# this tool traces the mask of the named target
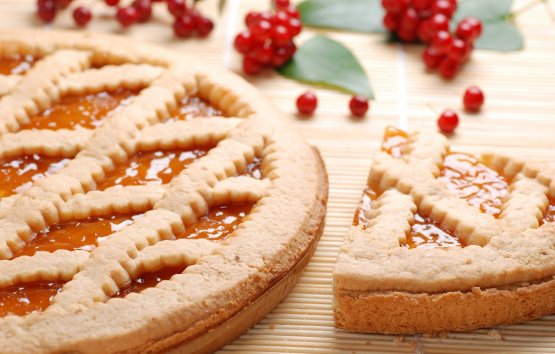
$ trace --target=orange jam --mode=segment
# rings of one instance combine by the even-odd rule
[[[139,152],[132,157],[124,164],[117,166],[113,172],[99,185],[98,189],[102,190],[115,185],[124,185],[122,186],[135,185],[154,184],[158,185],[170,182],[172,178],[177,175],[196,159],[206,155],[207,150],[195,150],[185,151],[184,150],[171,150],[148,152]]]
[[[402,156],[403,154],[402,150],[407,143],[409,138],[407,133],[399,129],[390,126],[386,128],[381,148],[383,151],[389,154],[393,157],[398,158]]]
[[[360,225],[364,227],[368,221],[366,215],[372,208],[372,201],[376,199],[376,193],[371,189],[367,187],[364,192],[354,216],[353,225],[356,226]]]
[[[53,252],[60,249],[71,250],[77,250],[92,251],[96,246],[110,235],[129,225],[142,214],[137,215],[119,215],[107,217],[90,217],[83,220],[67,222],[51,226],[35,234],[31,240],[26,243],[16,256],[21,256],[26,255],[31,256],[40,251]]]
[[[18,75],[23,74],[29,70],[33,65],[35,61],[34,57],[30,55],[15,55],[13,56],[0,58],[0,74],[5,75]]]
[[[419,214],[415,214],[415,222],[412,226],[411,232],[407,237],[405,247],[412,248],[420,248],[427,249],[438,248],[461,247],[467,246],[459,238],[450,233],[443,230],[428,218],[423,217]]]
[[[553,200],[551,200],[549,205],[545,213],[544,217],[542,221],[542,225],[544,223],[555,222],[555,201]]]
[[[113,295],[113,297],[118,297],[122,298],[126,296],[131,293],[140,292],[146,288],[155,287],[159,283],[164,280],[170,279],[173,275],[178,274],[183,272],[186,267],[185,265],[179,265],[181,266],[167,267],[155,272],[145,273],[138,278],[132,281],[130,284]]]
[[[201,217],[194,223],[186,227],[185,232],[177,236],[177,238],[181,238],[196,239],[201,238],[213,240],[222,240],[226,238],[234,231],[235,231],[245,216],[249,213],[253,206],[252,203],[245,202],[243,203],[239,203],[219,206],[211,209],[207,215]]]
[[[257,157],[255,157],[252,162],[250,162],[247,166],[245,171],[244,174],[256,179],[262,179],[263,175],[262,176],[261,166],[260,166],[262,159]]]
[[[22,316],[37,311],[42,311],[48,307],[53,297],[61,290],[63,283],[57,282],[50,282],[40,281],[42,282],[22,283],[0,289],[0,317],[8,315],[17,315]]]
[[[102,92],[84,95],[79,95],[62,97],[60,101],[38,114],[30,118],[29,122],[21,126],[20,129],[48,129],[52,130],[65,129],[74,129],[78,127],[93,129],[101,125],[104,118],[119,107],[126,106],[137,93],[137,91],[122,89],[111,92]]]
[[[454,192],[459,198],[464,199],[471,205],[479,208],[483,212],[497,217],[501,212],[501,208],[504,198],[508,196],[509,192],[507,180],[492,169],[483,164],[474,156],[462,153],[449,153],[445,158],[441,174],[437,179],[445,184],[447,188]]]
[[[0,197],[8,196],[17,193],[21,194],[31,187],[33,182],[46,176],[54,173],[64,167],[70,160],[57,157],[50,157],[35,154],[31,155],[25,155],[9,160],[0,161]]]
[[[222,112],[211,105],[209,102],[198,97],[185,97],[181,102],[179,106],[170,114],[170,118],[165,121],[187,120],[187,119],[203,117],[222,116]]]

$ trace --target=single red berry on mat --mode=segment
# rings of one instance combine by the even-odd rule
[[[120,0],[105,0],[105,3],[109,6],[110,6],[114,7],[118,5]]]
[[[234,44],[235,49],[240,53],[245,54],[250,51],[254,43],[254,40],[248,30],[246,30],[240,33],[235,37]]]
[[[318,102],[316,95],[311,91],[307,91],[302,94],[297,98],[296,103],[297,109],[300,114],[305,115],[312,115],[315,110],[316,110]]]
[[[358,95],[354,95],[351,99],[349,103],[349,108],[351,112],[351,114],[355,117],[364,117],[366,114],[369,108],[369,102],[365,97]]]
[[[186,11],[186,1],[184,0],[168,0],[167,3],[167,7],[169,12],[175,17],[180,17],[184,15]]]
[[[440,74],[443,78],[448,80],[453,78],[456,74],[460,66],[460,65],[459,61],[450,57],[444,57],[446,58],[442,59],[439,65],[439,72]]]
[[[139,14],[137,10],[133,7],[121,7],[123,8],[119,8],[116,14],[116,17],[119,23],[124,27],[128,27],[139,20]]]
[[[84,27],[85,26],[89,23],[92,18],[92,14],[90,10],[86,7],[82,6],[78,6],[80,7],[75,8],[72,15],[73,15],[74,20],[78,26]]]
[[[262,68],[262,65],[254,59],[246,55],[243,59],[242,68],[243,66],[243,71],[248,75],[255,75],[261,72]]]
[[[445,109],[440,116],[437,121],[438,128],[444,133],[450,134],[451,133],[456,129],[459,123],[459,118],[457,114],[453,111],[449,109]]]
[[[197,34],[201,37],[205,37],[209,35],[212,31],[214,27],[214,25],[213,21],[206,17],[202,16],[200,16],[194,20],[196,26],[197,32]]]
[[[195,28],[195,24],[192,17],[188,15],[183,15],[185,16],[178,17],[175,21],[173,25],[173,29],[175,34],[179,37],[185,38],[191,36]]]
[[[428,47],[423,53],[423,60],[425,64],[428,69],[433,69],[437,68],[444,57],[444,56],[437,52],[434,48],[430,47]]]
[[[479,111],[484,102],[485,98],[484,94],[480,88],[476,86],[471,86],[466,89],[463,98],[463,103],[466,110],[471,111]]]
[[[55,19],[56,13],[56,9],[54,1],[50,0],[45,0],[43,1],[39,1],[38,3],[37,14],[38,16],[42,21],[47,23],[51,22]]]

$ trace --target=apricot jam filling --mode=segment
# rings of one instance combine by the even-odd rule
[[[403,155],[403,148],[408,144],[409,138],[407,133],[401,130],[390,126],[386,127],[382,144],[381,149],[393,157],[398,158]]]
[[[555,200],[551,199],[548,207],[542,220],[541,224],[552,222],[555,222]]]
[[[198,97],[186,97],[181,101],[179,106],[170,114],[170,118],[165,121],[187,120],[188,119],[204,117],[221,116],[224,114],[221,111],[212,106],[209,102]]]
[[[106,91],[84,95],[73,95],[62,97],[60,101],[36,115],[30,118],[28,123],[21,125],[20,129],[51,129],[49,130],[85,128],[93,129],[101,125],[104,119],[111,113],[118,108],[127,105],[138,92],[137,90],[119,89],[111,92]]]
[[[195,160],[207,154],[208,150],[197,149],[187,151],[175,149],[173,150],[165,150],[146,152],[139,152],[129,159],[126,163],[118,165],[112,173],[99,185],[98,189],[102,190],[115,185],[120,185],[124,186],[135,185],[154,184],[158,185],[170,182],[172,178],[176,176]]]
[[[212,209],[205,215],[201,217],[194,223],[186,227],[184,232],[176,237],[178,238],[221,240],[225,239],[234,231],[235,231],[244,218],[251,210],[254,203],[244,202],[218,206]]]
[[[256,179],[262,179],[263,177],[261,166],[262,159],[258,157],[255,157],[252,162],[251,162],[247,164],[246,169],[243,175],[246,175]]]
[[[136,215],[117,215],[106,217],[91,217],[81,220],[62,223],[51,226],[35,234],[15,256],[31,256],[40,251],[53,252],[60,249],[71,250],[69,251],[77,250],[92,251],[96,246],[110,235],[133,223],[133,221],[143,215],[140,214]]]
[[[64,167],[70,160],[58,157],[49,157],[36,154],[20,156],[9,160],[0,161],[0,197],[8,196],[17,193],[21,194],[31,187],[33,182],[46,176],[54,173]]]
[[[0,58],[0,74],[5,75],[19,75],[23,74],[29,70],[33,65],[36,60],[33,56],[29,55],[22,55],[18,54],[13,56],[3,57]]]
[[[117,297],[122,298],[126,296],[131,293],[140,292],[147,288],[154,287],[162,281],[170,279],[173,275],[181,273],[185,270],[186,266],[181,264],[180,266],[168,267],[163,268],[155,272],[150,272],[142,274],[140,277],[134,280],[128,285],[117,292],[111,297]]]
[[[357,226],[360,225],[364,227],[368,221],[366,215],[372,208],[372,201],[376,199],[376,194],[371,188],[366,188],[363,193],[362,197],[357,208],[353,221],[353,226]]]
[[[40,281],[42,282],[23,283],[14,285],[4,288],[0,288],[0,317],[11,315],[17,315],[22,316],[37,311],[42,311],[50,305],[52,298],[63,288],[63,283],[59,282],[52,282]]]

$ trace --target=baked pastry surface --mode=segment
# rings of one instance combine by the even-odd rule
[[[327,176],[318,152],[307,144],[269,100],[239,77],[219,69],[202,65],[193,54],[172,52],[152,46],[110,36],[42,31],[0,31],[0,58],[19,59],[15,70],[0,75],[0,156],[9,170],[17,159],[39,156],[32,166],[58,158],[35,179],[23,185],[3,184],[0,202],[0,292],[30,285],[53,293],[41,310],[18,316],[8,310],[0,320],[0,345],[2,352],[101,352],[106,353],[159,352],[197,340],[194,351],[211,351],[237,336],[287,294],[283,287],[265,304],[259,301],[285,278],[292,284],[296,279],[288,274],[310,256],[323,228],[327,197]],[[42,234],[65,228],[68,224],[103,220],[123,216],[117,230],[85,246],[54,249],[38,240]],[[175,155],[182,151],[191,153],[179,172],[166,178],[158,173],[153,182],[133,180],[144,155],[168,151]],[[51,121],[53,106],[71,101],[97,94],[91,100],[115,100],[110,107],[94,107],[100,118],[77,122]],[[249,314],[217,340],[197,341],[242,313]],[[200,235],[221,215],[216,228],[226,234],[213,241]],[[153,278],[154,285],[137,292],[146,281]],[[116,172],[125,174],[115,179]]]
[[[403,334],[466,330],[527,321],[555,313],[555,220],[554,216],[555,182],[555,168],[550,165],[507,156],[500,153],[483,153],[479,159],[467,154],[452,152],[446,139],[441,134],[407,133],[389,127],[386,131],[382,151],[375,154],[368,180],[368,187],[353,224],[343,243],[334,272],[334,314],[337,327],[359,332]]]

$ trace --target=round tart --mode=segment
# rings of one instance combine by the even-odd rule
[[[113,37],[65,32],[0,32],[0,194],[0,340],[1,352],[93,352],[97,353],[158,352],[176,348],[183,352],[208,352],[217,349],[246,330],[279,303],[291,289],[311,255],[323,228],[327,196],[327,177],[319,154],[296,133],[277,109],[254,88],[235,75],[199,64],[196,57]]]
[[[555,167],[512,157],[497,153],[486,153],[477,158],[471,155],[451,151],[446,139],[441,134],[410,133],[390,128],[386,132],[381,152],[376,153],[368,179],[368,185],[350,230],[341,249],[334,272],[334,313],[337,326],[357,332],[404,334],[467,330],[504,324],[518,323],[555,313]]]

